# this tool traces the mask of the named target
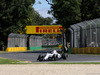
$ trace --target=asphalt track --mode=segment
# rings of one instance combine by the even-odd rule
[[[41,54],[46,54],[48,51],[48,53],[52,52],[52,49],[47,49],[45,50],[39,51],[35,51],[21,52],[16,52],[4,53],[0,53],[0,57],[11,59],[19,60],[24,61],[30,61],[35,63],[39,63],[41,62],[37,61],[38,55]],[[100,62],[100,55],[84,54],[68,54],[68,56],[67,60],[63,60],[63,59],[55,61],[42,61],[43,63],[46,62],[74,62],[72,63],[77,62]]]

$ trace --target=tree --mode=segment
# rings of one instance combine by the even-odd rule
[[[49,4],[51,5],[51,11],[48,12],[51,13],[57,20],[57,24],[59,24],[63,25],[64,28],[68,28],[70,25],[75,24],[81,21],[90,20],[91,19],[100,18],[100,0],[46,0],[48,3]],[[70,36],[68,29],[67,32],[66,30],[67,40],[70,39],[69,34]]]
[[[8,34],[12,32],[16,33],[23,27],[25,27],[25,22],[28,18],[29,17],[28,12],[29,12],[28,9],[30,5],[34,4],[35,0],[0,0],[0,32],[2,36],[0,38],[0,49],[2,45],[6,45],[7,43],[7,38]]]
[[[52,23],[52,19],[50,17],[44,18],[37,12],[32,8],[31,10],[30,8],[29,16],[30,16],[27,21],[28,23],[25,25],[50,25]]]
[[[100,18],[100,0],[82,0],[80,10],[81,8],[81,17],[82,21],[87,20],[98,18]]]
[[[36,0],[0,0],[0,33],[2,36],[0,38],[0,50],[2,47],[2,45],[6,45],[7,47],[7,39],[9,34],[12,33],[20,33],[18,32],[23,33],[25,33],[25,29],[24,29],[26,25],[38,25],[49,24],[53,21],[52,20],[51,18],[44,18],[38,13],[34,10],[33,5],[35,1]]]
[[[52,23],[52,19],[49,17],[45,18],[44,19],[44,25],[50,25]]]
[[[80,0],[52,0],[53,4],[52,2],[51,6],[52,4],[50,13],[54,15],[53,16],[57,19],[57,24],[59,24],[63,25],[63,27],[67,28],[68,27],[72,24],[79,22],[81,20],[80,17],[81,19],[80,8]],[[50,1],[48,0],[47,0],[48,2]]]
[[[65,26],[67,28],[72,24],[73,24],[77,23],[81,21],[93,19],[98,18],[100,18],[100,0],[46,0],[48,3],[49,4],[51,5],[51,11],[48,12],[52,14],[53,14],[54,17],[58,20],[57,23],[58,24],[62,24],[64,28]]]

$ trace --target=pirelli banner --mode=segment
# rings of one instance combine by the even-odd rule
[[[60,29],[61,31],[62,27],[61,25],[45,25],[41,26],[26,26],[25,30],[26,28],[26,34],[61,34]]]

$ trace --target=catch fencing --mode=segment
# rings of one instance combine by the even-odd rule
[[[41,36],[37,36],[31,35],[29,39],[29,49],[32,50],[42,49],[41,45],[42,41],[41,42],[42,38]]]
[[[29,50],[38,50],[38,49],[42,49],[41,44],[43,42],[41,41],[42,40],[42,37],[40,36],[31,35],[30,37],[28,35],[24,35],[24,34],[15,34],[15,33],[11,33],[11,34],[9,34],[9,36],[8,36],[8,44],[7,44],[7,50],[8,52],[14,52],[14,51],[27,51],[27,48],[29,48]],[[28,37],[30,38],[28,39]],[[29,40],[29,41],[28,41]],[[29,45],[29,46],[28,45]]]
[[[96,19],[95,19],[81,22],[70,26],[69,31],[70,29],[71,37],[71,47],[74,48],[90,47],[100,47],[100,18]]]
[[[33,35],[29,36],[31,35],[18,34],[12,33],[8,35],[8,37],[7,50],[5,50],[9,52],[20,51],[34,50],[41,50],[43,46],[44,47],[56,47],[57,46],[58,47],[62,45],[62,38],[53,39],[52,37],[52,39],[48,38],[43,38],[43,36],[39,36]]]
[[[57,45],[62,44],[62,41],[61,38],[59,42],[57,39],[51,39],[47,38],[49,39],[42,39],[42,45]]]
[[[7,50],[8,52],[15,51],[26,51],[27,49],[27,35],[22,34],[18,34],[12,33],[10,35],[9,33],[8,39]]]
[[[42,46],[45,46],[50,47],[48,46],[53,47],[58,45],[62,45],[63,40],[62,35],[63,34],[45,34],[44,36],[43,34],[42,41]]]

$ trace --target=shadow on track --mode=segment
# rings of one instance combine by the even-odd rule
[[[50,53],[54,50],[52,49],[47,49],[45,50],[31,51],[21,52],[17,52],[20,53]]]

